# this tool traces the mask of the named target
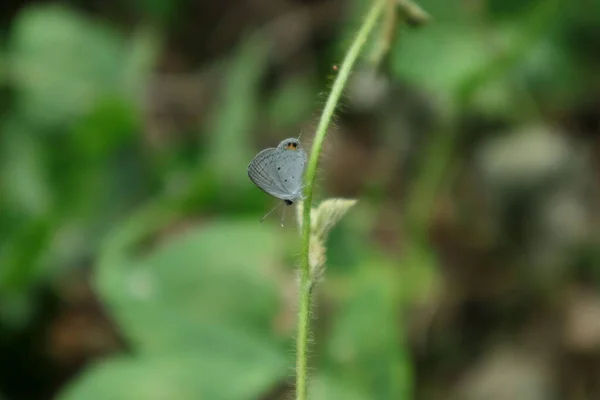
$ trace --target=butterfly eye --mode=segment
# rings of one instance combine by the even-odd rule
[[[297,148],[297,143],[292,143],[292,147],[295,148]]]

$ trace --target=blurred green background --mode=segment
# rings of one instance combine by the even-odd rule
[[[256,152],[302,132],[302,141],[308,150],[326,95],[368,1],[314,0],[132,0],[117,2],[91,0],[2,1],[0,23],[0,400],[122,400],[273,400],[293,397],[296,276],[300,239],[290,211],[283,229],[276,214],[260,224],[260,217],[276,203],[248,180],[245,168]],[[317,199],[344,197],[360,200],[330,236],[326,277],[316,291],[311,367],[311,400],[461,399],[600,399],[600,176],[600,0],[424,0],[418,3],[434,17],[431,24],[413,30],[390,6],[351,79],[326,142],[318,177]]]

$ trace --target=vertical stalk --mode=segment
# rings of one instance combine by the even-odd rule
[[[352,69],[368,37],[382,13],[388,0],[374,0],[351,46],[346,54],[328,98],[318,125],[310,155],[305,176],[305,197],[303,211],[302,234],[302,251],[300,271],[298,325],[296,350],[297,354],[296,367],[296,400],[306,400],[308,383],[307,374],[307,358],[310,327],[310,317],[312,289],[314,282],[311,281],[309,260],[310,238],[311,227],[310,222],[314,185],[319,156],[332,117],[340,97],[349,78]]]

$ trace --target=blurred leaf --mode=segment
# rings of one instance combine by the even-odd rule
[[[412,390],[412,374],[408,355],[401,343],[403,335],[398,320],[398,300],[395,287],[395,276],[391,274],[391,268],[388,272],[373,265],[366,265],[356,271],[353,278],[354,285],[348,298],[337,312],[326,344],[327,366],[346,382],[351,382],[367,394],[369,399],[396,399],[411,398]]]
[[[523,12],[514,15],[510,20],[500,24],[485,26],[471,22],[448,21],[434,24],[426,29],[417,31],[402,37],[397,43],[391,62],[394,73],[403,78],[411,81],[439,95],[448,100],[455,96],[462,100],[468,100],[471,94],[483,84],[491,81],[505,78],[505,74],[513,69],[542,40],[548,36],[549,29],[555,26],[559,17],[557,0],[532,1],[529,6],[523,8]]]
[[[396,282],[403,304],[414,304],[420,302],[426,302],[431,299],[435,292],[439,290],[440,270],[441,266],[435,253],[427,247],[415,243],[406,245],[406,252],[402,261],[402,267],[399,271],[399,276]]]
[[[173,237],[146,256],[133,258],[125,252],[150,229],[156,229],[163,219],[158,209],[150,208],[148,214],[141,215],[136,224],[127,225],[112,236],[104,251],[97,281],[99,292],[126,336],[130,339],[139,358],[110,361],[88,372],[60,398],[65,400],[88,399],[224,399],[257,399],[288,373],[286,356],[272,336],[273,317],[278,310],[279,304],[271,269],[282,254],[282,242],[276,229],[250,221],[212,223]]]
[[[48,218],[40,218],[38,219],[31,219],[25,222],[12,234],[10,238],[2,243],[0,247],[0,290],[3,292],[17,292],[25,289],[40,272],[40,256],[47,248],[53,232],[53,222]]]
[[[489,0],[487,6],[488,11],[491,17],[514,17],[514,15],[521,13],[530,9],[537,4],[547,0]]]
[[[585,96],[591,81],[595,75],[595,71],[590,74],[583,70],[568,56],[567,49],[558,45],[555,41],[546,39],[541,41],[529,53],[516,69],[516,74],[524,80],[532,95],[543,106],[550,109],[555,108],[567,107]]]
[[[310,393],[309,398],[312,400],[328,400],[333,399],[356,400],[366,400],[371,398],[361,393],[356,388],[346,381],[341,380],[321,374],[310,380]]]
[[[16,291],[0,293],[0,319],[5,327],[7,327],[11,330],[16,331],[25,327],[30,321],[34,314],[35,306],[33,293],[30,291],[21,290]]]
[[[132,48],[127,48],[125,41],[115,32],[66,8],[58,6],[32,6],[22,10],[13,23],[8,49],[10,78],[16,89],[17,110],[30,120],[40,124],[58,125],[85,114],[93,108],[97,100],[105,96],[134,90],[144,78],[154,57],[155,40],[149,35],[140,35],[133,43]]]
[[[173,347],[179,348],[196,343],[199,329],[204,329],[207,323],[221,323],[245,331],[265,335],[271,335],[273,320],[280,303],[272,268],[282,255],[283,245],[277,231],[253,221],[224,222],[209,224],[172,239],[147,256],[137,259],[106,257],[102,263],[98,279],[98,287],[103,298],[111,308],[114,316],[123,330],[137,348],[149,350],[162,350]]]
[[[487,64],[490,56],[490,49],[489,44],[482,40],[482,34],[478,29],[468,26],[443,25],[435,23],[425,29],[412,31],[410,35],[403,36],[397,43],[391,59],[391,67],[393,72],[400,77],[440,95],[451,96],[457,92],[461,83],[469,76]]]
[[[309,116],[314,108],[315,102],[315,95],[318,91],[312,80],[303,75],[298,77],[293,77],[287,80],[278,91],[274,93],[269,102],[267,112],[268,110],[269,119],[275,129],[286,129],[301,122]],[[282,133],[283,136],[297,136],[297,133],[288,132],[287,134]]]
[[[346,228],[345,222],[341,221],[342,228],[337,228],[332,231],[328,240],[327,253],[327,261],[328,275],[340,273],[341,274],[346,274],[353,271],[359,264],[360,260],[363,259],[366,252],[365,248],[368,247],[367,239],[361,235],[358,235],[356,230],[351,230],[352,227]]]
[[[58,399],[63,400],[189,400],[203,399],[226,400],[251,400],[259,398],[275,385],[277,381],[286,375],[285,364],[278,358],[267,352],[249,349],[244,358],[229,349],[227,341],[223,340],[218,343],[203,347],[197,351],[159,356],[128,358],[124,357],[106,361],[90,368],[73,384],[68,387]]]
[[[28,322],[32,314],[33,305],[32,298],[33,293],[31,290],[34,286],[46,272],[43,256],[50,245],[53,233],[54,221],[48,218],[30,218],[17,224],[11,231],[9,235],[0,242],[0,320],[4,323],[15,329],[22,327]]]
[[[176,11],[181,7],[181,0],[133,0],[139,14],[148,14],[154,21],[163,22],[170,20],[173,16],[177,15]]]
[[[161,37],[158,31],[148,26],[142,26],[136,30],[128,44],[124,55],[123,76],[123,81],[127,93],[131,94],[137,105],[145,101],[145,91],[148,86],[150,78],[159,55],[159,51],[162,45]],[[171,0],[165,3],[173,3]]]
[[[505,79],[507,74],[524,62],[534,49],[544,46],[545,40],[552,34],[557,22],[561,18],[559,0],[547,0],[542,2],[534,2],[535,7],[527,8],[527,12],[517,15],[509,21],[480,32],[485,42],[493,51],[488,52],[490,57],[487,63],[460,82],[459,90],[456,94],[460,101],[469,100],[472,94],[483,85],[494,80]],[[516,90],[521,89],[522,77],[518,77]],[[531,102],[527,94],[525,106],[531,107]]]
[[[224,77],[225,85],[219,100],[216,105],[212,119],[209,124],[208,164],[217,177],[228,189],[239,187],[242,182],[247,182],[246,168],[252,157],[252,143],[250,136],[260,110],[259,91],[261,80],[267,66],[269,45],[262,36],[254,34],[242,42]]]
[[[11,76],[17,88],[19,109],[34,121],[41,121],[49,123],[58,123],[80,115],[88,111],[93,105],[99,94],[116,89],[117,78],[119,73],[120,41],[114,34],[71,11],[61,7],[28,7],[20,13],[14,22],[9,44],[11,68]]]
[[[1,192],[13,212],[22,213],[32,216],[38,216],[46,214],[51,209],[53,202],[52,189],[49,184],[48,180],[45,149],[36,137],[20,123],[13,119],[8,119],[2,127],[1,132],[0,160],[2,180]]]
[[[133,137],[135,132],[141,130],[139,119],[130,104],[119,98],[113,98],[107,97],[99,101],[93,108],[91,112],[73,124],[73,146],[80,152],[79,156],[87,163],[99,160],[105,159],[108,153],[123,146],[123,144]]]
[[[358,267],[359,269],[372,251],[372,240],[370,236],[377,218],[376,216],[380,211],[380,206],[369,201],[361,202],[361,207],[357,207],[352,210],[352,218],[343,219],[337,227],[333,229],[330,235],[327,248],[327,260],[328,276],[331,277],[338,274],[345,275],[353,275]]]

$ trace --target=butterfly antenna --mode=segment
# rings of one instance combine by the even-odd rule
[[[279,203],[269,211],[262,217],[260,221],[261,223],[274,211],[282,204],[280,203]]]

